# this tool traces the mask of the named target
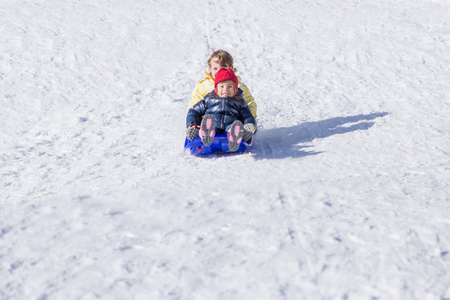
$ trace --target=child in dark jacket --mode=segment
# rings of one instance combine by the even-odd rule
[[[215,77],[215,85],[214,90],[205,96],[205,98],[193,106],[188,112],[186,121],[187,129],[187,139],[192,140],[200,136],[204,145],[210,146],[216,133],[222,134],[226,132],[229,143],[229,149],[233,152],[237,151],[242,140],[247,141],[253,136],[256,131],[256,121],[244,99],[243,91],[238,88],[238,79],[231,68],[222,68],[217,73]]]
[[[217,50],[212,53],[209,58],[207,62],[209,70],[204,72],[204,78],[197,83],[192,93],[192,97],[188,109],[193,107],[197,103],[203,99],[213,88],[214,90],[215,77],[218,71],[222,68],[231,68],[236,75],[237,70],[234,66],[234,60],[230,53],[224,50]],[[244,84],[239,76],[237,76],[239,88],[243,90],[244,94],[244,99],[256,120],[257,117],[257,105],[254,98],[246,85]]]

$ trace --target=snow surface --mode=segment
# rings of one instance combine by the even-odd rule
[[[75,0],[0,0],[0,299],[434,299],[450,299],[450,2],[417,0],[252,1]],[[200,158],[183,153],[185,117],[192,89],[206,67],[206,60],[212,48],[228,50],[235,57],[235,66],[257,101],[259,129],[251,153]]]

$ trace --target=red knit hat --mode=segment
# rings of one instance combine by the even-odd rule
[[[215,79],[215,83],[214,88],[216,89],[217,84],[222,81],[229,80],[230,80],[234,81],[236,86],[236,90],[238,90],[238,84],[239,86],[238,80],[236,76],[231,68],[221,68],[216,74]]]

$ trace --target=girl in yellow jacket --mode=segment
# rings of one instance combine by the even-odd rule
[[[211,54],[208,60],[209,71],[204,71],[205,77],[197,83],[192,93],[192,97],[188,109],[192,108],[195,104],[204,99],[204,97],[214,89],[214,82],[215,76],[219,69],[224,68],[232,68],[235,74],[238,71],[233,66],[234,61],[231,55],[227,52],[223,50],[217,50]],[[242,83],[240,77],[238,77],[239,87],[244,93],[244,98],[255,120],[257,116],[257,107],[256,103],[247,86]]]

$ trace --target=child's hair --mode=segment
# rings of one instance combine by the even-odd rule
[[[218,51],[214,51],[210,56],[208,60],[208,66],[211,67],[211,63],[213,60],[217,60],[221,67],[233,68],[233,64],[234,62],[233,58],[227,51],[223,50],[216,50]]]

